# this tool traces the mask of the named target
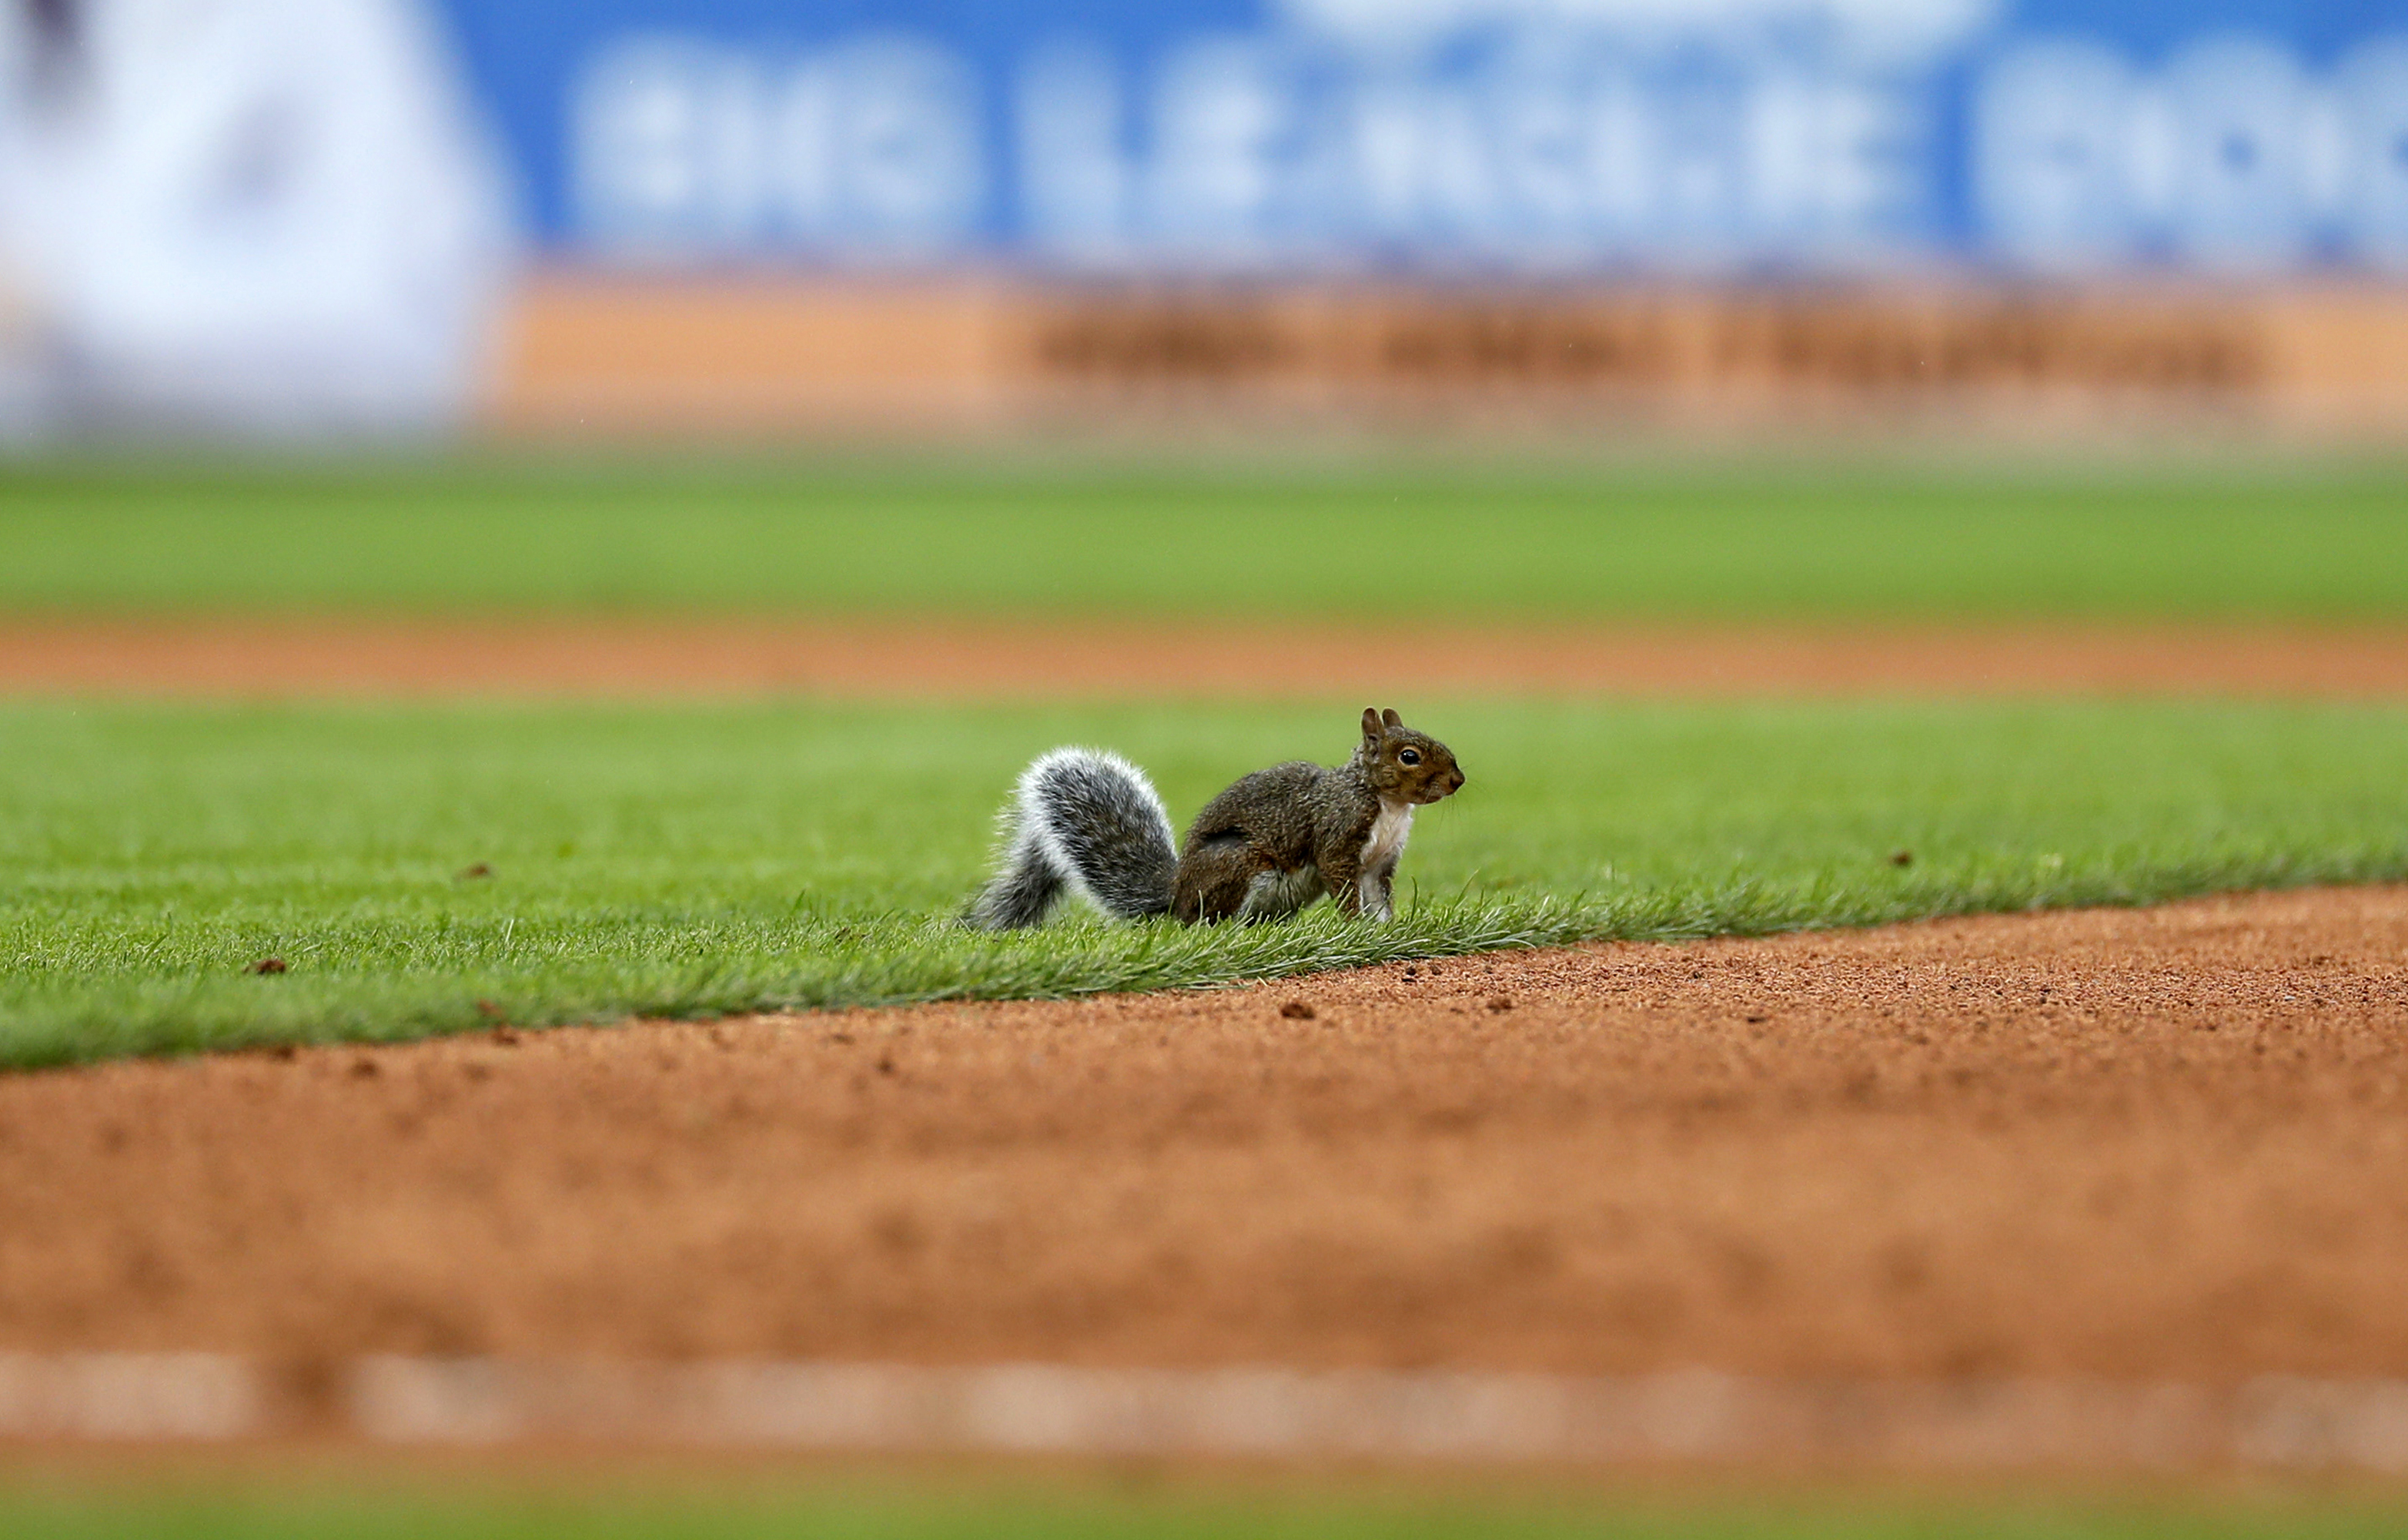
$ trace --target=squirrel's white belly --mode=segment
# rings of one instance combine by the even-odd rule
[[[1384,800],[1366,840],[1359,862],[1358,895],[1368,909],[1377,904],[1379,880],[1383,874],[1392,870],[1399,859],[1411,829],[1414,808],[1411,803],[1391,803]]]

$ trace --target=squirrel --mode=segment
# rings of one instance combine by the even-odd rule
[[[1448,746],[1405,726],[1397,711],[1364,710],[1360,741],[1352,759],[1333,769],[1296,760],[1247,774],[1206,804],[1180,847],[1162,800],[1141,771],[1113,754],[1080,748],[1056,749],[1030,764],[1003,810],[999,868],[964,916],[975,928],[1000,930],[1037,925],[1067,890],[1085,898],[1112,918],[1134,921],[1168,913],[1185,924],[1287,915],[1328,894],[1343,914],[1393,917],[1392,882],[1416,809],[1459,791],[1466,780]]]

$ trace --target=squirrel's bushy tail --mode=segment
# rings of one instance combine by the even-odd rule
[[[1114,755],[1068,747],[1042,756],[1026,770],[1002,813],[999,869],[969,908],[967,920],[981,928],[1004,929],[1038,925],[1066,889],[1086,898],[1111,917],[1133,921],[1169,911],[1177,864],[1176,835],[1158,795],[1141,771]]]

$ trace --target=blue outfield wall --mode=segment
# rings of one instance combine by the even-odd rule
[[[2408,274],[2408,0],[444,0],[474,82],[514,158],[531,223],[548,250],[583,259],[674,267],[1002,265],[1038,271],[1759,276],[1964,267],[2006,273]]]

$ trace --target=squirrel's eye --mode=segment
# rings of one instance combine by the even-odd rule
[[[1401,763],[1408,766],[1415,766],[1421,762],[1421,756],[1417,750],[1411,748],[1406,748],[1399,751],[1398,757]]]

